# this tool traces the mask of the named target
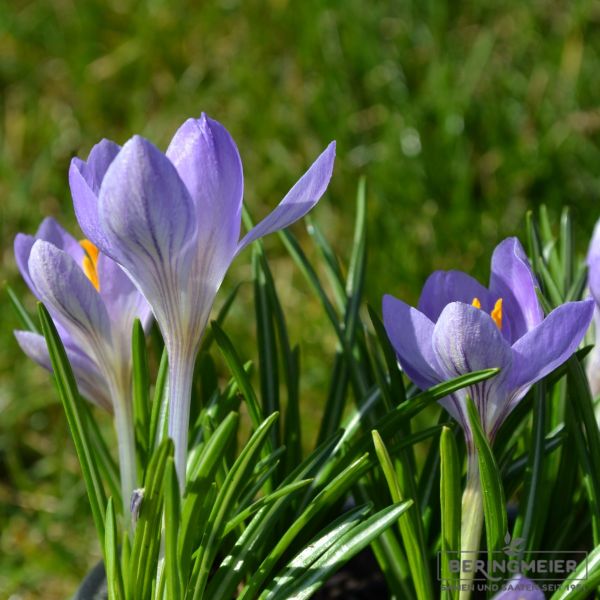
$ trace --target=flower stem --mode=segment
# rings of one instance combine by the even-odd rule
[[[115,425],[117,436],[123,510],[124,519],[128,522],[130,515],[130,503],[133,492],[137,487],[137,474],[135,441],[131,398],[125,396],[121,393],[112,393],[114,405]]]
[[[483,523],[483,506],[481,484],[476,450],[469,451],[467,467],[467,478],[462,500],[461,535],[461,560],[467,560],[476,561],[478,557]],[[460,600],[468,600],[471,595],[471,586],[475,573],[474,569],[463,572],[461,567],[460,576],[461,582]]]
[[[175,349],[168,352],[169,360],[169,373],[168,386],[169,408],[168,436],[173,440],[175,450],[175,464],[181,495],[185,488],[189,421],[191,393],[195,360],[195,354]]]

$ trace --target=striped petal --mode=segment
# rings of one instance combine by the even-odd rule
[[[325,150],[316,160],[305,174],[298,181],[274,210],[269,215],[246,234],[237,247],[239,252],[252,242],[268,234],[285,228],[306,215],[315,205],[325,192],[331,178],[335,157],[336,142],[331,142]]]

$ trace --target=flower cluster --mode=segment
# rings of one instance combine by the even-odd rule
[[[124,516],[143,510],[145,494],[138,471],[139,460],[133,414],[132,333],[138,319],[146,332],[154,319],[163,338],[168,359],[167,410],[169,440],[152,454],[166,483],[164,515],[156,509],[152,526],[134,538],[134,553],[153,547],[152,570],[161,576],[163,558],[168,598],[194,580],[194,597],[228,597],[243,584],[242,598],[255,597],[309,515],[316,515],[319,500],[329,509],[366,473],[365,455],[341,472],[346,444],[319,447],[305,465],[278,481],[276,449],[265,446],[278,415],[272,413],[254,432],[240,463],[219,465],[238,420],[234,411],[212,430],[202,449],[189,452],[188,436],[195,363],[216,295],[232,262],[249,244],[304,217],[324,195],[332,176],[336,143],[328,145],[270,214],[242,236],[243,169],[236,143],[222,125],[204,115],[187,121],[177,130],[165,153],[137,135],[121,146],[105,139],[93,147],[86,161],[74,157],[68,176],[76,215],[85,238],[78,241],[51,218],[45,219],[34,236],[17,234],[14,244],[15,259],[24,280],[52,317],[82,396],[113,414],[117,435]],[[494,249],[488,288],[462,271],[436,271],[426,280],[416,308],[388,294],[382,302],[384,328],[403,373],[422,391],[444,383],[436,397],[464,431],[468,470],[462,500],[462,521],[448,508],[454,530],[439,543],[478,556],[483,522],[483,477],[496,468],[491,446],[500,444],[499,429],[530,389],[576,353],[596,313],[596,331],[600,332],[600,222],[587,257],[589,298],[579,301],[554,301],[554,310],[545,310],[535,273],[518,239],[506,238]],[[371,537],[346,537],[371,506],[357,507],[355,513],[308,547],[309,553],[337,535],[343,552],[358,539],[373,541],[392,523],[397,521],[407,551],[402,571],[412,574],[418,600],[430,596],[426,547],[410,554],[417,539],[426,537],[421,529],[418,496],[411,491],[410,461],[393,463],[378,432],[373,432],[375,450],[396,506],[381,512],[368,525]],[[305,512],[275,545],[263,541],[225,549],[217,545],[253,515],[266,523],[245,528],[244,533],[285,529],[273,525],[289,495],[307,485]],[[345,392],[353,365],[379,366],[364,341],[346,333],[347,314],[338,329],[342,350],[344,380],[332,398],[341,401],[329,411],[331,420],[343,414]],[[53,365],[45,338],[33,331],[15,331],[16,339],[26,355],[50,371]],[[451,429],[444,428],[439,464],[461,493],[458,455]],[[544,598],[540,588],[520,574],[496,598]],[[587,365],[592,394],[600,393],[600,350],[595,349]],[[358,423],[378,399],[378,392],[366,400],[344,434],[345,444],[359,430]],[[181,545],[171,527],[183,514],[190,530],[198,513],[207,523],[181,535]],[[397,364],[384,336],[385,343],[391,393]],[[259,546],[270,550],[260,565],[243,561]],[[288,385],[294,377],[295,353],[286,347]],[[269,584],[274,588],[297,585],[286,573]],[[505,505],[500,481],[497,496],[506,529]],[[585,280],[583,272],[579,289],[563,298],[582,298]],[[374,375],[368,385],[384,387],[389,381]],[[238,498],[244,479],[251,481],[251,491]],[[322,547],[314,565],[328,558],[329,547]],[[110,500],[101,524],[111,527]],[[457,390],[456,378],[485,370],[459,382],[468,386]],[[292,560],[310,566],[303,551]],[[300,448],[299,431],[287,437]],[[333,472],[335,484],[320,484]],[[327,451],[330,464],[319,471]],[[239,562],[226,553],[241,551]],[[279,331],[274,346],[288,335]],[[312,565],[304,582],[309,590]],[[159,494],[151,489],[151,507]],[[199,476],[200,463],[210,475]],[[140,530],[134,519],[130,534]],[[286,429],[295,414],[287,413]],[[198,551],[178,556],[194,546]]]

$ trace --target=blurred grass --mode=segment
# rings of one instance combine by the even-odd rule
[[[15,0],[0,3],[0,232],[1,278],[34,304],[16,275],[11,243],[17,230],[32,233],[47,214],[74,228],[66,175],[70,157],[85,154],[101,136],[123,142],[134,133],[142,133],[164,148],[180,122],[203,110],[224,123],[238,142],[245,167],[246,201],[255,217],[266,215],[330,139],[338,139],[338,158],[332,186],[314,216],[342,255],[351,240],[353,200],[359,175],[367,174],[369,189],[369,228],[368,299],[376,306],[385,290],[415,301],[424,278],[434,268],[461,268],[487,278],[489,252],[503,236],[521,232],[524,210],[543,202],[555,210],[564,202],[573,206],[579,251],[583,251],[597,213],[600,191],[600,112],[596,82],[600,61],[600,2],[515,1],[446,3],[433,0],[397,3],[350,0],[339,2],[273,0],[269,2],[225,0],[208,3],[173,1]],[[48,377],[22,357],[10,333],[18,325],[3,291],[0,302],[3,327],[0,348],[0,597],[65,598],[98,552],[66,426]],[[332,341],[325,339],[318,307],[274,237],[267,245],[295,338],[302,340],[303,380],[308,428],[318,417]],[[251,298],[248,288],[227,326],[243,341],[246,357],[255,358],[244,317]],[[248,255],[240,258],[228,282],[249,277]]]

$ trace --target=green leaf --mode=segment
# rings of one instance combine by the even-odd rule
[[[151,448],[155,450],[162,441],[167,432],[168,410],[168,394],[166,394],[166,386],[168,375],[168,357],[166,349],[163,349],[155,386],[150,419],[150,426],[149,441]]]
[[[312,483],[312,479],[298,481],[279,488],[266,496],[264,496],[234,516],[227,524],[224,531],[224,536],[232,531],[252,515],[262,508],[271,504],[279,499],[295,493],[304,488]]]
[[[551,600],[587,600],[591,598],[600,585],[600,544],[586,557],[561,585],[561,588],[552,595]]]
[[[164,520],[165,562],[164,566],[166,581],[167,597],[175,599],[182,598],[183,575],[181,571],[181,564],[178,552],[178,538],[180,534],[180,493],[176,470],[173,458],[169,457],[167,461],[166,468],[164,492]]]
[[[20,300],[11,287],[7,285],[7,292],[11,303],[23,327],[27,330],[35,333],[39,333],[39,330]]]
[[[231,341],[225,333],[217,323],[213,320],[212,324],[213,334],[217,343],[234,378],[247,404],[248,410],[254,429],[258,430],[261,425],[263,419],[261,410],[255,393],[248,375],[240,358]]]
[[[256,331],[259,361],[259,369],[262,405],[264,414],[270,414],[280,411],[279,388],[279,370],[276,334],[273,321],[273,308],[268,288],[267,278],[263,268],[259,246],[254,246],[252,260],[256,321]],[[278,428],[273,428],[272,433],[272,448],[277,447],[279,443]]]
[[[157,566],[161,539],[165,476],[168,459],[173,457],[173,442],[168,438],[161,443],[152,456],[144,480],[144,490],[135,531],[130,560],[130,574],[128,578],[129,589],[128,596],[135,600],[144,600],[150,597]]]
[[[393,505],[378,512],[340,537],[320,558],[315,561],[307,571],[290,585],[285,587],[278,593],[272,596],[270,600],[288,600],[292,598],[296,600],[302,600],[310,598],[337,570],[379,536],[382,532],[399,519],[404,512],[411,506],[412,502],[408,501],[403,503]]]
[[[136,318],[134,322],[132,336],[132,378],[134,425],[138,450],[141,457],[141,464],[145,466],[147,454],[149,450],[150,420],[149,393],[149,375],[145,333],[140,320]]]
[[[207,530],[198,553],[197,563],[198,567],[194,590],[193,598],[199,600],[203,595],[212,562],[218,551],[218,541],[222,535],[224,527],[235,502],[239,495],[241,486],[254,468],[260,452],[266,443],[271,429],[275,424],[279,416],[278,412],[268,417],[261,423],[245,446],[229,471],[219,492],[209,519]],[[219,343],[217,334],[217,343]]]
[[[38,308],[42,331],[46,341],[56,384],[61,401],[63,405],[82,471],[94,521],[99,539],[103,545],[105,537],[105,509],[107,502],[98,464],[94,453],[90,435],[88,429],[84,401],[79,394],[74,376],[66,355],[63,345],[52,320],[47,310],[43,304],[39,303]]]
[[[493,552],[501,549],[507,532],[507,521],[506,506],[500,473],[495,461],[491,448],[481,425],[479,414],[472,399],[467,397],[467,412],[477,454],[481,484],[486,530],[486,536],[488,552],[490,563],[493,558]]]
[[[411,510],[404,513],[399,520],[400,530],[417,596],[421,600],[427,600],[434,596],[427,559],[424,553],[425,547],[422,533],[416,520],[421,518],[415,512],[414,498],[408,498],[411,502]],[[392,501],[397,504],[407,499],[407,494],[400,481],[391,458],[379,433],[375,429],[372,433],[375,450],[389,489]]]
[[[250,573],[255,571],[256,557],[262,548],[272,543],[271,534],[279,526],[283,518],[289,518],[287,509],[290,502],[290,496],[281,498],[271,505],[262,509],[256,514],[220,565],[207,590],[206,598],[232,598],[240,582]],[[287,485],[293,482],[306,478],[314,477],[317,473],[330,458],[333,450],[342,435],[338,432],[319,446],[299,465],[285,479],[281,485]]]
[[[362,521],[372,511],[372,503],[354,508],[336,519],[315,537],[306,547],[289,562],[271,582],[261,595],[259,600],[269,600],[274,597],[286,587],[293,584],[298,578],[303,573],[338,540]]]
[[[104,550],[106,573],[106,579],[108,587],[108,594],[109,600],[125,600],[125,596],[119,554],[117,527],[113,501],[111,496],[108,501],[106,510]]]
[[[318,514],[331,507],[370,467],[367,454],[365,454],[336,477],[310,502],[306,508],[288,528],[249,580],[246,586],[239,596],[239,600],[247,600],[256,594],[283,554],[304,527]]]
[[[580,465],[584,473],[586,490],[590,507],[593,537],[596,545],[600,544],[600,433],[594,412],[593,401],[585,372],[580,362],[575,357],[571,357],[567,362],[568,367],[569,395],[575,411],[577,427],[581,433],[575,433],[576,443],[580,456]]]
[[[546,514],[550,498],[541,486],[543,475],[543,460],[545,453],[545,409],[546,401],[545,386],[542,381],[534,387],[533,432],[533,438],[529,454],[523,489],[523,494],[520,506],[520,511],[513,530],[513,539],[519,537],[526,540],[526,549],[528,553],[535,549],[542,537],[544,526],[544,518]],[[522,558],[528,559],[529,553]]]
[[[449,582],[454,578],[449,567],[449,560],[452,555],[460,551],[461,505],[461,471],[457,447],[454,435],[451,429],[444,427],[440,438],[440,498],[441,520],[441,547],[440,551],[441,565],[441,580]],[[442,590],[441,595],[442,600],[453,600],[457,595],[454,591]]]

